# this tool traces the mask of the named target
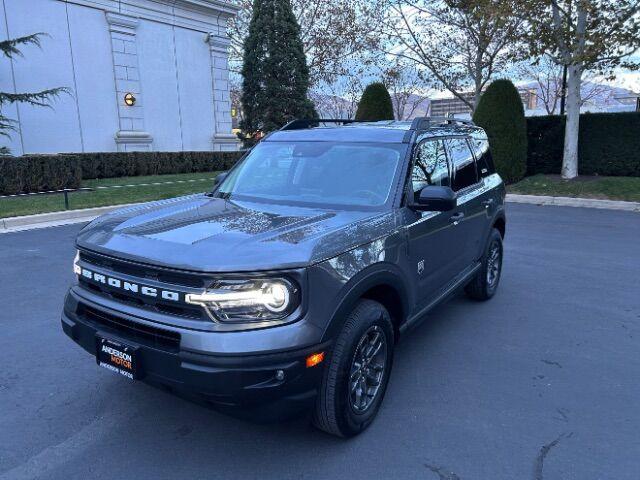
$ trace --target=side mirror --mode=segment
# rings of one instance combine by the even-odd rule
[[[443,212],[453,210],[457,205],[457,197],[455,193],[450,187],[436,186],[427,186],[421,190],[419,196],[414,202],[412,206],[414,209],[422,211],[438,211]]]
[[[222,172],[215,178],[214,182],[214,186],[216,187],[222,183],[227,176],[228,174],[228,172]]]

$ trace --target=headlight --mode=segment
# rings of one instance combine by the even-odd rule
[[[80,255],[79,257],[79,252],[80,251],[76,250],[76,254],[73,263],[73,268],[74,274],[78,275],[82,275],[81,274],[82,271],[80,266],[79,265]]]
[[[299,289],[290,281],[278,278],[279,279],[226,280],[218,282],[201,294],[186,294],[186,302],[203,306],[214,321],[233,322],[278,320],[289,315],[298,307],[300,301]]]

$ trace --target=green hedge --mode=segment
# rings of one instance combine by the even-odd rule
[[[11,194],[55,190],[66,188],[78,188],[82,179],[82,171],[80,159],[74,155],[35,155],[18,157],[0,156],[0,194]]]
[[[624,112],[620,113],[588,113],[580,116],[579,160],[578,167],[580,175],[623,176],[640,176],[640,112]],[[527,176],[542,173],[549,174],[559,174],[561,170],[564,138],[565,118],[560,116],[527,117],[528,145]]]
[[[226,170],[233,166],[240,156],[241,152],[213,152],[198,151],[194,152],[129,152],[125,153],[119,152],[76,154],[81,158],[82,178],[89,179],[117,177],[202,172],[220,170]]]
[[[19,157],[0,156],[0,194],[26,193],[67,188],[78,188],[82,179],[110,178],[115,177],[217,171],[230,169],[240,157],[243,152],[116,152],[39,155],[27,155]]]

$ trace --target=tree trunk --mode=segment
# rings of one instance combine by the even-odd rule
[[[578,175],[578,150],[579,130],[580,108],[581,99],[580,94],[581,80],[582,70],[580,65],[570,65],[568,68],[568,75],[569,75],[567,87],[566,114],[567,112],[562,169],[562,179],[575,179]]]

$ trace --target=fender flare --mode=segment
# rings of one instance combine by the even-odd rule
[[[396,333],[399,329],[400,325],[406,321],[410,312],[410,294],[400,268],[393,264],[384,262],[372,265],[363,270],[350,279],[341,289],[338,295],[338,299],[331,315],[331,319],[323,335],[323,341],[334,339],[339,333],[345,321],[345,317],[352,311],[356,304],[366,292],[375,287],[384,286],[393,289],[400,299],[401,318],[395,319]]]
[[[497,209],[493,216],[491,218],[490,223],[491,229],[495,225],[497,221],[502,220],[505,226],[505,232],[502,232],[506,234],[506,224],[507,224],[505,211],[504,207],[500,207],[502,208]],[[503,237],[505,236],[504,234]]]

